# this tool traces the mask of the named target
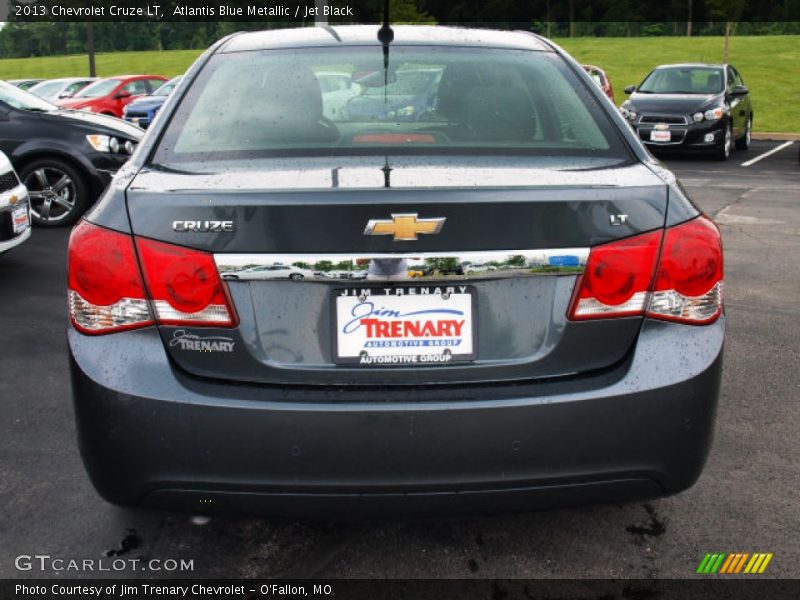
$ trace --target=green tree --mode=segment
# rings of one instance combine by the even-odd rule
[[[734,24],[740,20],[746,4],[746,0],[707,0],[712,15],[724,19],[725,23],[724,39],[723,44],[723,61],[726,65],[729,61],[729,41],[733,31]]]

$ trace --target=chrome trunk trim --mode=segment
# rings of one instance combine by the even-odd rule
[[[252,281],[273,280],[313,281],[340,285],[344,281],[401,281],[416,282],[439,281],[467,281],[548,275],[575,275],[583,272],[589,253],[589,248],[564,248],[556,249],[444,252],[337,254],[214,254],[217,268],[223,279]]]

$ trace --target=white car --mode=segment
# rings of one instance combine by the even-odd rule
[[[0,152],[0,255],[28,239],[31,234],[30,208],[27,188],[21,183],[6,155]]]
[[[85,87],[97,80],[97,78],[85,77],[80,78],[64,78],[47,80],[40,82],[28,89],[29,92],[53,103],[66,98],[70,98],[76,93]]]
[[[227,279],[256,280],[283,279],[299,280],[313,277],[313,272],[306,269],[302,269],[292,265],[278,264],[274,264],[270,266],[259,266],[226,273],[222,276]]]
[[[493,265],[477,264],[471,264],[464,269],[467,275],[471,274],[489,272],[497,270],[497,267]]]

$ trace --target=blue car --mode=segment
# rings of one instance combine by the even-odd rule
[[[150,94],[137,99],[129,103],[123,110],[123,119],[146,129],[154,119],[156,114],[172,91],[177,86],[181,79],[181,75],[171,79],[159,87]]]

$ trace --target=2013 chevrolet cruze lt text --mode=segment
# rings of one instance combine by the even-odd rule
[[[709,449],[719,388],[724,333],[722,248],[718,229],[689,200],[672,174],[650,156],[617,110],[576,62],[549,41],[526,33],[404,26],[379,37],[377,27],[347,26],[238,34],[222,40],[197,60],[160,112],[149,133],[96,206],[71,233],[68,284],[70,361],[80,446],[89,475],[102,496],[114,503],[200,512],[237,511],[275,515],[526,511],[547,506],[656,497],[685,490],[698,478]],[[392,108],[362,114],[347,110],[362,95]],[[318,74],[340,74],[345,83],[322,90]]]

